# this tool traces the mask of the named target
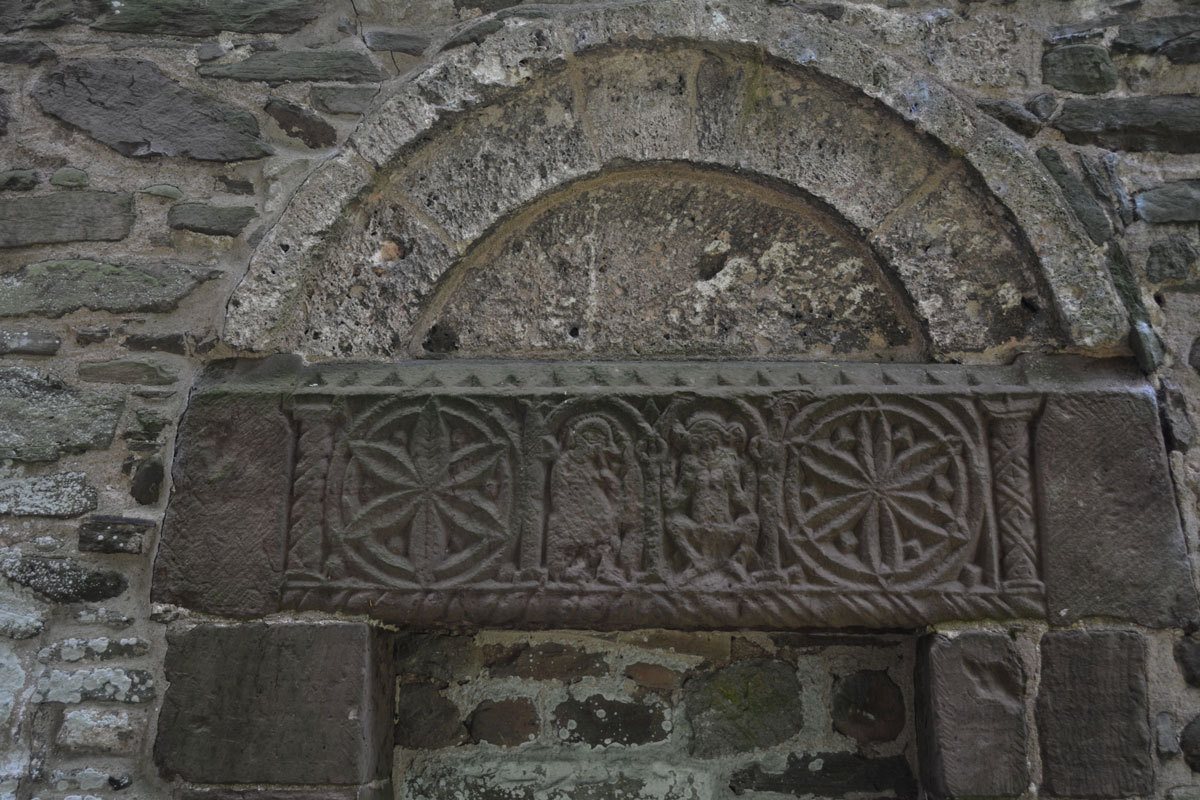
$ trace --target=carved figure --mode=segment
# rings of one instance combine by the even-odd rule
[[[681,451],[678,480],[667,486],[667,530],[687,565],[681,577],[686,578],[727,568],[741,579],[747,579],[749,571],[757,566],[758,519],[751,496],[744,483],[743,458],[747,437],[745,428],[738,422],[727,422],[712,412],[696,412],[685,426],[676,425],[672,436]]]
[[[563,448],[550,473],[550,499],[547,564],[550,580],[574,582],[597,579],[615,580],[619,578],[617,563],[622,541],[621,533],[623,512],[622,482],[617,470],[623,471],[622,452],[607,421],[598,417],[588,417],[570,428]]]

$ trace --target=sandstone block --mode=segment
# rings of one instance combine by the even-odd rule
[[[390,766],[393,688],[390,666],[390,642],[384,631],[358,623],[205,626],[169,633],[165,672],[169,683],[160,715],[154,758],[165,771],[198,783],[364,784],[385,776]]]
[[[459,710],[455,703],[445,696],[437,686],[431,683],[404,683],[397,688],[395,735],[396,746],[416,750],[430,750],[461,744],[467,740],[467,732]]]
[[[499,746],[512,747],[524,744],[537,737],[540,730],[540,720],[536,708],[530,700],[525,698],[517,698],[497,701],[485,701],[479,704],[472,713],[467,724],[471,739],[474,743],[485,742]]]
[[[1109,91],[1116,87],[1118,79],[1117,71],[1106,48],[1089,44],[1077,44],[1054,48],[1044,55],[1042,60],[1043,82],[1062,90],[1086,94],[1097,94]]]
[[[968,632],[951,638],[939,635],[924,636],[920,644],[916,681],[921,771],[927,790],[935,797],[1018,796],[1028,787],[1027,744],[1024,715],[1024,675],[1013,641],[1003,633]]]
[[[155,33],[191,37],[213,36],[223,31],[246,33],[288,33],[296,31],[320,15],[323,5],[315,0],[209,0],[199,5],[189,0],[124,0],[119,9],[100,18],[92,27],[102,30],[135,33]]]
[[[616,744],[634,746],[665,740],[670,734],[662,706],[643,702],[614,700],[596,694],[583,699],[571,699],[559,704],[554,710],[551,720],[553,731],[559,740],[568,743],[584,743],[594,747]]]
[[[1044,773],[1042,792],[1055,797],[1117,798],[1151,794],[1154,777],[1148,717],[1144,643],[1140,634],[1116,631],[1050,631],[1042,637],[1042,672],[1037,704],[1037,718]]]
[[[383,74],[368,55],[355,51],[320,51],[316,52],[280,51],[256,53],[241,61],[229,64],[202,66],[197,70],[201,76],[209,78],[225,78],[240,81],[259,81],[274,85],[294,81],[340,81],[353,83],[376,82],[383,79]]]
[[[906,718],[904,698],[899,686],[883,670],[862,670],[836,679],[833,686],[832,701],[833,729],[862,743],[894,741],[904,729]]]
[[[183,203],[171,207],[168,213],[168,226],[174,230],[186,230],[213,236],[237,236],[243,231],[249,222],[257,216],[257,212],[253,207],[225,206],[217,206],[198,203]]]
[[[1139,193],[1135,198],[1137,213],[1142,219],[1152,223],[1187,222],[1200,221],[1200,179],[1173,182]]]
[[[34,477],[0,478],[0,515],[37,516],[64,518],[76,517],[96,508],[98,500],[97,490],[89,485],[85,473],[71,472]]]
[[[1170,96],[1165,95],[1107,99],[1067,99],[1059,114],[1052,122],[1072,144],[1091,144],[1113,150],[1145,151],[1158,150],[1174,153],[1200,153],[1200,97],[1182,95]]]
[[[904,757],[871,758],[859,754],[843,753],[820,753],[804,756],[789,754],[783,772],[755,763],[734,772],[730,779],[730,788],[739,795],[747,791],[778,793],[798,797],[834,797],[870,795],[877,796],[884,793],[899,800],[914,800],[918,795],[918,786],[910,766]]]

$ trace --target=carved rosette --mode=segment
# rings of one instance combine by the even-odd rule
[[[424,586],[459,583],[490,577],[508,556],[514,536],[515,492],[518,444],[515,423],[500,409],[471,400],[433,396],[358,403],[352,411],[347,429],[332,457],[327,503],[331,511],[327,529],[330,543],[326,573],[330,579],[356,579],[369,585]]]
[[[793,577],[819,585],[857,589],[975,589],[993,582],[994,572],[987,558],[986,470],[978,418],[968,405],[901,397],[877,396],[840,398],[803,408],[787,426],[788,464],[785,480],[789,543],[793,551]]]

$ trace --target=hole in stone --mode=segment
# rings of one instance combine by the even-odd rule
[[[1021,305],[1031,313],[1037,314],[1041,310],[1040,305],[1035,298],[1028,296],[1023,296],[1021,300]]]
[[[422,345],[425,351],[432,353],[448,353],[458,349],[458,342],[457,333],[453,327],[443,322],[433,325]]]
[[[710,280],[718,274],[728,262],[724,253],[706,253],[700,257],[696,265],[697,271],[701,280]]]
[[[576,326],[572,326],[569,331],[569,335],[573,338],[578,338],[580,334],[580,329]]]
[[[285,243],[280,245],[280,247],[281,251],[285,253],[289,252],[291,246]]]
[[[1156,292],[1153,297],[1156,303],[1161,307],[1165,307],[1165,296],[1160,292]]]

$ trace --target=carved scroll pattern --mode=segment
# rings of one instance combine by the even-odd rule
[[[397,592],[414,592],[414,603],[430,603],[431,591],[482,605],[484,617],[502,622],[498,609],[525,603],[524,618],[557,617],[553,604],[616,603],[649,593],[704,608],[704,594],[758,593],[763,619],[797,617],[794,598],[813,592],[848,610],[882,603],[903,619],[918,618],[923,597],[935,597],[939,608],[1006,613],[1005,592],[1040,598],[1032,479],[1029,470],[1029,421],[1036,407],[957,395],[842,394],[821,399],[804,392],[697,394],[547,396],[438,394],[343,396],[324,422],[311,410],[302,419],[286,585],[300,593],[343,593],[342,607],[405,606]],[[726,607],[717,604],[709,624],[721,624]]]

